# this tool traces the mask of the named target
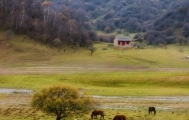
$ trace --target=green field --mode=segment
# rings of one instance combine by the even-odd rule
[[[137,69],[138,68],[146,68],[144,67],[153,68],[189,68],[188,59],[181,59],[189,54],[189,46],[169,45],[166,50],[161,48],[155,47],[147,47],[144,49],[121,49],[112,47],[108,47],[112,45],[105,43],[95,43],[94,45],[97,49],[91,57],[90,51],[85,48],[75,47],[74,49],[70,47],[63,45],[61,49],[54,48],[48,45],[44,45],[40,43],[36,43],[32,40],[28,39],[23,40],[24,36],[17,36],[10,40],[6,40],[6,38],[2,35],[0,39],[1,44],[0,45],[0,65],[3,66],[3,65],[12,67],[17,66],[15,67],[22,66],[32,66],[30,65],[39,66],[37,65],[43,66],[47,65],[48,66],[60,66],[64,65],[79,66],[101,65],[105,66],[130,67]],[[108,50],[103,50],[104,47]],[[63,50],[66,49],[66,51]]]
[[[167,49],[156,47],[147,47],[143,49],[123,49],[111,47],[110,43],[102,43],[98,42],[94,44],[97,49],[91,57],[90,51],[85,48],[77,47],[73,49],[70,47],[63,45],[63,49],[54,48],[48,45],[44,45],[40,43],[35,44],[34,40],[27,39],[23,40],[24,36],[15,36],[13,39],[7,40],[5,36],[1,32],[0,37],[0,88],[9,88],[30,89],[36,91],[43,87],[61,84],[65,84],[77,87],[81,90],[87,91],[90,95],[113,96],[189,96],[189,59],[184,58],[189,55],[189,46],[169,45],[168,44]],[[104,109],[107,113],[106,119],[112,119],[114,115],[119,113],[127,115],[130,120],[183,120],[188,120],[188,109],[180,110],[159,110],[156,116],[148,115],[147,108],[139,108],[135,110]],[[5,108],[0,108],[0,119],[5,120],[36,120],[41,119],[50,120],[55,119],[33,109],[28,106],[21,110],[13,106],[8,106]],[[81,120],[88,120],[90,113],[85,117],[87,118],[82,117]],[[3,94],[0,94],[0,100],[7,97]],[[105,47],[108,50],[104,50]]]
[[[42,87],[61,84],[66,84],[77,87],[86,91],[90,94],[93,95],[117,96],[130,96],[161,95],[179,95],[177,96],[185,95],[189,95],[189,73],[187,72],[157,72],[119,72],[111,73],[107,72],[109,73],[84,73],[76,74],[42,75],[1,75],[0,78],[1,79],[0,83],[0,87],[9,88],[13,88],[28,89],[37,90],[41,88]],[[10,84],[13,83],[15,84]]]

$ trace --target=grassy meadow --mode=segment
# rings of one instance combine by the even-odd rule
[[[61,84],[65,84],[76,87],[86,92],[91,95],[114,96],[189,96],[189,59],[184,58],[189,55],[189,46],[168,45],[166,49],[155,47],[147,47],[144,49],[127,49],[115,48],[108,43],[104,43],[96,42],[94,45],[97,49],[91,57],[90,51],[85,48],[81,48],[77,47],[73,49],[70,47],[63,45],[63,49],[54,48],[48,45],[44,45],[40,43],[36,43],[32,40],[28,39],[23,39],[25,36],[16,36],[11,39],[7,40],[3,33],[0,33],[0,88],[9,88],[30,89],[36,91],[43,87]],[[188,120],[189,114],[189,109],[179,110],[158,110],[156,116],[148,115],[147,108],[140,108],[136,110],[129,109],[124,110],[118,109],[105,109],[107,116],[104,116],[106,120],[111,120],[115,114],[125,114],[129,120]],[[20,109],[12,106],[8,106],[5,108],[0,108],[0,119],[5,120],[51,120],[55,118],[30,108],[30,105]],[[89,120],[90,114],[77,118],[79,120]],[[0,99],[8,97],[5,95],[0,93]]]
[[[189,95],[189,73],[187,72],[178,73],[176,72],[126,72],[121,72],[111,73],[107,72],[109,73],[85,73],[67,74],[45,75],[1,75],[0,78],[1,79],[0,83],[0,87],[3,88],[11,88],[28,89],[37,90],[43,87],[60,84],[65,84],[73,86],[86,91],[90,94],[93,95],[116,96],[143,96],[148,95],[152,96],[153,95],[176,95],[180,96],[183,95]]]
[[[109,66],[126,67],[141,68],[145,67],[152,68],[189,68],[188,59],[181,59],[189,54],[189,46],[169,45],[166,50],[161,48],[155,47],[156,48],[149,47],[142,49],[123,49],[111,47],[111,45],[107,43],[95,43],[94,45],[97,49],[91,57],[90,51],[85,48],[76,47],[73,49],[64,45],[63,44],[61,49],[54,48],[48,45],[44,45],[40,43],[36,43],[35,41],[28,39],[22,39],[26,36],[16,36],[10,40],[6,40],[6,37],[1,32],[0,37],[0,65],[3,66],[17,67],[22,66],[46,66],[44,65],[51,66],[59,66],[63,65],[74,66],[80,66],[87,67],[91,65],[98,65]],[[105,47],[108,50],[104,50]]]

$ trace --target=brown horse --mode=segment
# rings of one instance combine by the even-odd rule
[[[126,120],[126,116],[124,115],[116,115],[113,120]]]
[[[155,116],[156,113],[156,111],[155,107],[149,107],[148,111],[150,115],[151,114],[152,114],[153,111]]]
[[[98,110],[94,110],[91,115],[92,120],[94,118],[98,119],[97,118],[97,115],[101,115],[100,119],[102,119],[103,118],[104,120],[104,111]]]

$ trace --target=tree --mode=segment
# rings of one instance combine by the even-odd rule
[[[136,42],[137,40],[140,44],[140,46],[141,46],[144,39],[142,33],[139,33],[135,35],[134,38],[135,40],[136,38]]]
[[[104,30],[104,32],[109,33],[111,32],[111,28],[107,26]]]
[[[50,5],[53,3],[51,1],[47,0],[45,0],[42,4],[42,5],[44,9],[44,20],[45,22],[48,21],[49,17]]]
[[[67,86],[62,85],[58,86],[53,86],[48,88],[44,88],[37,92],[33,95],[31,104],[32,106],[33,107],[43,111],[49,114],[57,115],[56,116],[56,120],[64,119],[68,117],[73,117],[74,115],[78,115],[83,114],[87,112],[91,109],[92,104],[91,97],[87,96],[84,92],[80,92],[75,88],[74,88]]]
[[[140,41],[140,45],[142,43],[144,38],[143,37],[142,33],[138,33],[134,36],[134,40],[135,38],[139,43]]]
[[[92,45],[87,49],[89,49],[91,53],[91,57],[92,55],[96,50],[96,48]]]
[[[185,24],[182,29],[182,33],[185,38],[187,38],[189,35],[189,24]]]
[[[56,46],[60,46],[62,43],[60,39],[61,38],[56,38],[53,40],[53,44]]]

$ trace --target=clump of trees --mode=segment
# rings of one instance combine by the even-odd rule
[[[55,115],[56,116],[56,120],[59,120],[72,117],[76,115],[82,115],[91,110],[92,106],[92,101],[91,97],[87,95],[83,92],[79,91],[75,88],[73,88],[69,86],[59,85],[61,86],[54,86],[46,88],[44,88],[33,94],[31,105],[33,107],[47,113],[51,115]]]
[[[152,45],[165,44],[172,44],[176,42],[176,40],[175,42],[176,38],[172,32],[170,33],[167,31],[161,31],[149,30],[151,31],[147,31],[144,35],[144,38],[147,42],[148,45]]]
[[[124,0],[126,1],[120,0],[116,0],[118,1],[112,0],[97,0],[93,1],[89,0],[52,0],[55,4],[56,8],[61,9],[62,7],[60,6],[66,6],[72,9],[76,9],[86,15],[90,22],[94,20],[96,22],[92,25],[95,30],[99,30],[104,31],[107,33],[111,32],[117,29],[124,29],[125,31],[132,32],[145,32],[151,25],[156,18],[163,15],[171,5],[180,4],[175,2],[177,2],[177,0],[155,0],[157,1],[151,0]]]

